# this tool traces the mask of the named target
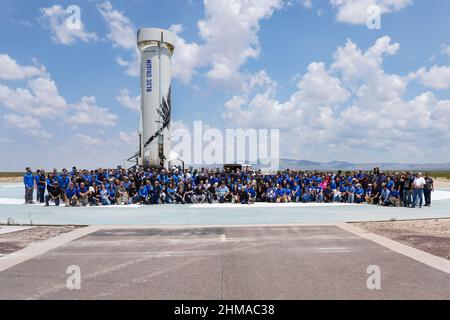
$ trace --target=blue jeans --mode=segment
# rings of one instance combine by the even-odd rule
[[[418,203],[421,208],[423,205],[423,196],[424,194],[423,189],[414,189],[413,192],[413,208],[414,206],[415,208]]]
[[[404,189],[403,191],[403,195],[402,200],[404,207],[409,207],[410,204],[412,204],[411,193],[412,192],[408,189]]]
[[[348,196],[348,198],[347,202],[350,203],[354,203],[355,195],[353,193],[349,193]]]

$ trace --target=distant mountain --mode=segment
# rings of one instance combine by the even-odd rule
[[[431,171],[440,170],[450,170],[450,163],[443,163],[439,164],[433,163],[426,163],[420,164],[416,163],[410,164],[390,162],[359,163],[354,163],[342,161],[320,162],[316,162],[305,160],[280,159],[280,169],[286,169],[319,170],[360,170],[358,169],[366,170],[370,170],[376,167],[378,167],[383,170],[427,170]]]
[[[280,170],[290,169],[295,170],[319,170],[324,171],[328,170],[333,171],[341,170],[343,171],[348,170],[352,171],[361,169],[362,170],[371,170],[376,167],[378,167],[382,170],[395,170],[402,171],[406,170],[417,171],[450,171],[450,163],[444,163],[438,164],[434,163],[412,164],[389,162],[358,163],[342,161],[316,162],[307,160],[279,159],[279,166]],[[267,168],[267,164],[271,162],[266,159],[260,159],[257,165],[251,166],[255,169],[262,168]],[[222,167],[222,165],[214,164],[216,165],[204,165],[200,167],[214,169]]]

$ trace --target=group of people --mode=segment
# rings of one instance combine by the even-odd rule
[[[286,170],[271,174],[251,170],[189,169],[174,168],[169,170],[163,169],[146,169],[136,168],[127,170],[122,168],[113,169],[79,170],[74,166],[71,171],[64,169],[59,173],[56,168],[48,174],[43,170],[32,172],[31,168],[27,168],[23,179],[25,187],[25,202],[29,204],[33,203],[33,194],[36,189],[36,201],[49,206],[51,202],[58,206],[61,202],[68,206],[98,206],[138,204],[154,205],[158,204],[223,203],[251,204],[257,202],[285,203],[290,202],[308,202],[329,203],[333,202],[367,204],[390,206],[419,207],[431,205],[431,196],[434,189],[433,179],[427,172],[424,177],[420,172],[382,172],[377,168],[371,171],[341,172],[296,171]]]

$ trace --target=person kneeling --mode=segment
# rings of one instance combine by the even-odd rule
[[[66,207],[72,206],[73,207],[79,206],[78,198],[77,195],[77,191],[72,182],[71,184],[70,182],[69,187],[66,191]]]
[[[48,193],[45,197],[45,206],[49,206],[49,202],[51,201],[55,203],[55,206],[59,206],[62,191],[61,188],[59,186],[58,182],[54,181],[53,185],[49,185],[47,188]]]

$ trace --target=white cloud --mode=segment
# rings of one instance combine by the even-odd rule
[[[39,119],[33,117],[28,115],[22,116],[15,114],[4,114],[4,119],[7,125],[21,130],[21,132],[39,139],[44,140],[48,140],[53,138],[51,134],[46,130],[42,126]]]
[[[261,20],[270,18],[274,12],[282,7],[282,0],[251,0],[247,1],[237,0],[205,0],[205,19],[198,21],[199,34],[204,42],[201,46],[201,50],[207,60],[202,59],[202,63],[206,62],[208,66],[205,74],[208,79],[215,84],[227,86],[234,88],[242,88],[243,81],[240,68],[246,63],[248,59],[257,58],[261,50],[258,36]],[[177,63],[174,56],[174,64]]]
[[[8,54],[0,54],[0,79],[5,80],[21,80],[36,76],[45,74],[45,68],[41,66],[40,67],[32,66],[22,66],[17,63],[16,60],[12,59]]]
[[[313,6],[312,0],[300,0],[301,5],[305,8],[307,9],[311,9]]]
[[[91,136],[85,134],[79,133],[75,134],[71,137],[71,142],[76,145],[93,146],[97,146],[102,144],[102,140],[99,138],[95,138]]]
[[[172,61],[172,75],[187,85],[195,74],[203,74],[213,85],[235,89],[244,89],[249,86],[248,81],[256,75],[241,72],[241,67],[250,59],[258,57],[261,51],[258,36],[261,20],[270,18],[274,12],[282,7],[282,0],[204,0],[205,17],[197,23],[201,42],[188,42],[181,37],[183,26],[176,23],[169,28],[175,35],[175,50]],[[136,29],[129,19],[121,11],[114,9],[110,2],[105,2],[97,6],[107,24],[109,32],[107,36],[114,46],[132,51],[130,59],[117,58],[117,63],[126,68],[128,75],[138,76],[140,60],[138,51],[136,47]]]
[[[57,87],[54,81],[48,78],[38,77],[27,81],[27,88],[11,88],[4,85],[0,85],[0,104],[16,112],[42,117],[54,118],[56,116],[61,116],[67,109],[67,105],[65,99],[59,95]]]
[[[38,118],[48,118],[52,119],[57,118],[70,123],[75,126],[82,125],[90,125],[103,126],[107,127],[116,125],[118,120],[118,116],[112,113],[106,108],[102,108],[96,105],[96,97],[82,97],[78,103],[70,104],[59,93],[56,83],[48,75],[31,77],[35,73],[31,72],[29,74],[30,78],[26,82],[26,87],[12,87],[0,84],[0,105],[15,112]],[[41,70],[46,70],[43,66]]]
[[[60,44],[69,45],[74,43],[78,40],[85,42],[95,41],[99,39],[98,38],[95,32],[87,32],[85,29],[84,23],[80,20],[79,28],[69,28],[67,21],[71,17],[71,13],[66,12],[66,9],[59,5],[55,5],[47,8],[41,8],[41,12],[43,21],[48,24],[49,27],[52,32],[52,38],[54,42]]]
[[[427,70],[424,68],[419,69],[416,73],[410,76],[414,78],[418,78],[421,84],[428,87],[438,90],[445,90],[450,88],[450,66],[434,66]]]
[[[450,57],[450,45],[442,45],[442,54],[447,56]]]
[[[82,97],[80,102],[76,104],[71,106],[73,113],[66,121],[75,126],[82,125],[94,125],[108,127],[115,126],[119,118],[117,115],[109,112],[109,109],[100,107],[96,104],[96,97]]]
[[[137,149],[137,147],[139,142],[139,138],[137,132],[125,132],[121,131],[120,133],[119,131],[119,137],[120,141],[126,144],[136,146]]]
[[[390,38],[382,37],[373,46],[364,52],[349,40],[345,46],[337,49],[329,70],[323,62],[310,63],[306,73],[300,79],[297,85],[298,89],[285,101],[276,100],[276,92],[266,91],[259,92],[252,97],[244,96],[235,96],[224,104],[224,116],[228,121],[228,127],[259,128],[277,128],[281,130],[281,153],[287,157],[324,161],[344,159],[357,162],[372,159],[376,161],[424,162],[426,158],[444,162],[450,151],[444,154],[441,150],[450,137],[450,101],[437,99],[431,92],[426,92],[410,100],[404,98],[408,82],[412,78],[386,73],[383,69],[383,59],[387,56],[397,53],[400,45],[391,43]],[[435,157],[439,149],[439,160]]]
[[[112,42],[114,46],[119,47],[125,49],[132,49],[136,48],[136,29],[132,23],[129,18],[126,17],[122,11],[115,10],[110,2],[106,0],[106,2],[97,5],[98,9],[100,12],[103,18],[107,23],[108,31],[107,38]]]
[[[337,10],[336,17],[337,21],[340,22],[352,24],[360,24],[365,25],[370,15],[367,13],[367,9],[371,6],[375,5],[379,6],[382,14],[386,14],[399,11],[407,7],[412,4],[412,0],[330,0],[331,5]]]
[[[107,1],[97,5],[98,10],[105,21],[107,25],[108,31],[107,37],[112,43],[114,47],[133,51],[130,60],[125,59],[120,56],[116,58],[116,62],[121,66],[126,67],[126,73],[132,76],[138,76],[140,72],[140,56],[136,42],[136,28],[128,17],[121,11],[114,9],[112,5],[109,1]]]
[[[119,94],[116,98],[119,103],[126,108],[127,108],[135,112],[140,112],[141,104],[141,100],[140,95],[133,97],[127,89],[124,89],[119,92]]]

